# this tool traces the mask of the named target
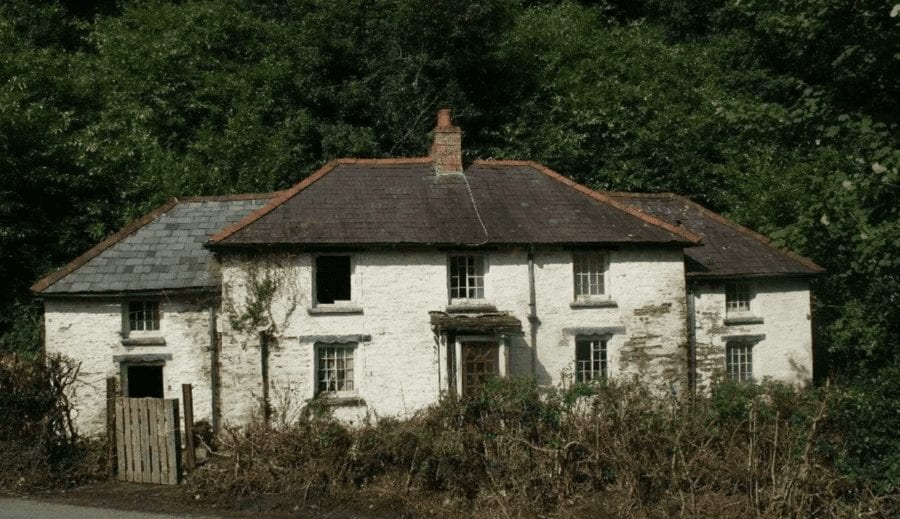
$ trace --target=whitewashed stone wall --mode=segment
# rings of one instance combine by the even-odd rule
[[[223,309],[220,324],[224,339],[221,357],[223,421],[242,424],[259,412],[263,388],[259,330],[237,322],[255,299],[250,288],[268,279],[278,286],[268,307],[271,311],[257,326],[271,330],[275,340],[269,355],[270,400],[277,414],[291,419],[315,392],[315,340],[328,336],[364,336],[356,351],[356,385],[359,397],[368,404],[363,408],[338,408],[339,416],[358,419],[365,416],[407,415],[438,400],[441,391],[440,356],[428,312],[447,309],[447,253],[443,251],[366,251],[354,254],[353,302],[362,312],[343,314],[316,314],[309,311],[312,306],[312,254],[277,254],[249,257],[230,254],[222,257]],[[535,257],[537,312],[541,321],[538,334],[535,372],[542,383],[561,383],[574,367],[576,334],[585,328],[614,330],[609,341],[610,375],[651,376],[654,383],[677,387],[682,383],[686,364],[685,295],[683,262],[680,249],[654,249],[624,249],[610,251],[609,290],[617,306],[610,308],[571,308],[574,297],[571,251],[559,249],[538,250]],[[488,252],[484,301],[521,319],[524,334],[510,341],[510,375],[532,374],[532,347],[528,325],[529,299],[527,253],[523,248]]]
[[[447,252],[387,250],[353,253],[353,313],[312,313],[313,258],[312,254],[226,255],[222,256],[223,294],[217,322],[222,336],[220,359],[222,420],[227,424],[244,424],[259,412],[264,387],[259,332],[264,330],[272,336],[268,359],[269,397],[277,419],[294,420],[302,407],[315,393],[315,345],[317,341],[358,340],[355,361],[357,394],[367,405],[334,408],[338,416],[351,421],[382,416],[405,416],[438,400],[446,374],[438,343],[430,324],[429,311],[447,309]],[[584,308],[574,307],[572,251],[547,247],[534,253],[538,325],[536,346],[530,339],[527,250],[513,249],[487,252],[484,301],[522,321],[522,336],[513,336],[509,346],[509,374],[534,375],[544,384],[570,383],[575,361],[575,339],[579,334],[600,331],[608,336],[609,376],[635,377],[660,389],[679,391],[684,387],[687,364],[686,302],[682,252],[672,248],[620,248],[609,251],[608,291],[612,306]],[[170,353],[164,369],[165,397],[181,398],[181,383],[193,383],[195,419],[210,419],[210,347],[207,304],[187,298],[163,300],[160,336],[166,339],[166,346],[123,346],[121,301],[51,298],[45,301],[46,352],[60,352],[81,362],[81,376],[76,391],[76,423],[83,434],[101,434],[105,423],[104,378],[121,374],[114,355]],[[811,333],[809,319],[809,291],[805,280],[753,281],[753,312],[764,319],[762,324],[725,325],[724,283],[698,283],[696,290],[698,359],[701,385],[724,368],[725,337],[736,335],[766,335],[754,348],[754,376],[806,384],[811,378]],[[256,299],[251,288],[268,279],[276,290],[253,323],[246,304]]]
[[[121,300],[47,298],[45,302],[45,341],[47,354],[59,353],[80,362],[80,376],[74,389],[75,423],[82,435],[100,435],[105,431],[106,390],[105,379],[110,376],[121,377],[121,365],[113,357],[124,355],[171,354],[171,360],[166,360],[163,370],[163,383],[166,398],[182,398],[181,383],[193,384],[194,420],[209,420],[211,413],[210,364],[208,322],[208,306],[191,299],[172,298],[160,301],[161,320],[159,332],[152,335],[164,337],[166,344],[157,346],[123,346],[122,341],[122,317]]]
[[[618,306],[610,308],[570,308],[574,298],[572,254],[564,250],[542,252],[537,255],[536,270],[537,312],[541,322],[538,337],[538,380],[547,383],[559,384],[573,371],[575,356],[575,333],[581,328],[609,328],[614,330],[608,342],[609,376],[637,377],[656,386],[678,390],[683,385],[686,367],[686,316],[683,254],[679,249],[637,249],[610,250],[608,290],[611,299]]]
[[[725,370],[725,348],[728,337],[766,336],[752,348],[752,370],[755,380],[769,379],[801,385],[812,383],[812,351],[810,294],[807,280],[802,278],[786,278],[782,279],[747,279],[752,296],[750,315],[763,319],[761,324],[726,324],[725,282],[700,282],[696,284],[695,294],[698,371],[698,385],[707,386],[713,376],[722,375]]]

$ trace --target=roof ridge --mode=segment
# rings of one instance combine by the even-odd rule
[[[395,158],[338,158],[333,161],[343,164],[355,164],[378,165],[407,164],[421,164],[430,163],[434,160],[430,157],[399,157]]]
[[[179,204],[181,200],[173,198],[149,212],[131,221],[116,232],[110,235],[84,253],[57,270],[35,282],[29,289],[34,292],[42,292],[63,278],[76,270],[103,252],[161,216]]]
[[[794,260],[799,262],[817,273],[825,272],[826,269],[817,264],[812,260],[790,250],[778,247],[772,244],[772,240],[766,236],[751,229],[735,222],[716,212],[709,209],[685,196],[674,194],[674,198],[681,200],[695,207],[701,214],[733,229],[750,238],[760,242],[764,245]]]
[[[570,179],[537,162],[528,160],[488,160],[478,159],[473,164],[512,166],[525,166],[530,167],[590,197],[598,202],[603,203],[620,210],[643,221],[686,239],[693,244],[697,244],[701,241],[701,237],[683,228],[675,226],[665,221],[626,204],[622,204],[603,193],[589,188]]]

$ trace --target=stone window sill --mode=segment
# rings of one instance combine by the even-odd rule
[[[486,302],[472,301],[470,302],[464,301],[454,302],[448,305],[445,309],[446,313],[482,313],[497,312],[497,309],[495,305]]]
[[[361,397],[352,395],[338,396],[320,395],[319,398],[322,404],[329,407],[349,407],[362,406],[366,405],[365,401]]]
[[[131,337],[127,338],[122,338],[122,346],[162,346],[166,345],[166,340],[162,337]]]
[[[617,302],[613,300],[609,299],[603,300],[591,300],[575,301],[571,302],[569,306],[574,309],[587,308],[617,308],[618,306]]]
[[[348,314],[363,314],[363,309],[360,305],[342,304],[339,305],[320,305],[308,308],[307,310],[310,315]]]
[[[731,317],[727,317],[723,320],[725,325],[740,325],[759,324],[763,324],[765,320],[761,317],[753,316],[735,316]]]

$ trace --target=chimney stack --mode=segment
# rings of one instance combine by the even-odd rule
[[[461,128],[452,126],[450,110],[445,108],[438,111],[437,118],[437,125],[434,131],[434,138],[430,154],[433,160],[435,172],[441,174],[463,174],[461,142]]]

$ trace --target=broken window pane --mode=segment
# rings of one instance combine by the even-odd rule
[[[322,304],[330,304],[340,301],[351,301],[351,258],[347,255],[323,255],[316,258],[316,302]]]
[[[576,382],[588,382],[593,380],[607,377],[607,341],[604,339],[578,339],[576,342],[576,367],[575,372],[576,378]]]

